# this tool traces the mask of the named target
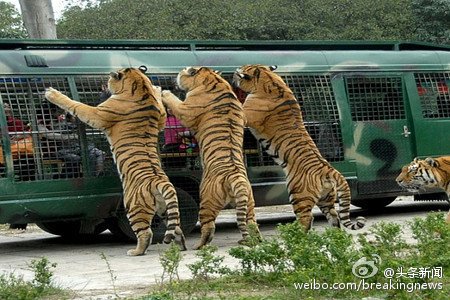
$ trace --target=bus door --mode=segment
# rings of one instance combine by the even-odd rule
[[[395,180],[401,170],[402,166],[410,162],[411,158],[415,156],[413,127],[409,111],[409,105],[405,85],[404,74],[375,74],[360,73],[344,76],[344,84],[351,117],[353,136],[353,145],[347,152],[349,157],[354,159],[357,167],[358,191],[359,195],[378,194],[401,191]]]

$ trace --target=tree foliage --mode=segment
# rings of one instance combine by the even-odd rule
[[[254,1],[232,0],[227,1],[217,0],[198,0],[194,2],[178,0],[145,0],[141,1],[125,0],[82,0],[69,6],[58,24],[58,36],[66,38],[149,39],[159,40],[200,39],[228,40],[313,39],[412,39],[411,21],[412,17],[411,0],[400,0],[396,1],[386,0],[371,1],[367,0],[344,0],[340,1],[328,0],[305,0],[301,1],[283,0],[264,0]]]
[[[23,25],[21,16],[13,4],[4,1],[0,1],[0,38],[25,38],[27,35]]]
[[[450,0],[413,0],[412,8],[415,16],[416,32],[418,39],[443,44],[450,44]]]
[[[139,39],[162,40],[413,40],[440,43],[450,43],[450,0],[338,0],[227,0],[198,0],[194,1],[174,0],[65,0],[65,9],[57,25],[58,38],[79,39]],[[13,14],[0,5],[1,13],[5,14],[1,22],[7,22]]]

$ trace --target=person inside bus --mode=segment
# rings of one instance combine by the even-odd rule
[[[29,181],[35,179],[35,169],[33,145],[29,126],[27,126],[25,122],[18,118],[14,117],[12,108],[8,103],[4,103],[3,106],[7,123],[7,129],[10,137],[11,153],[13,160],[16,173],[21,181]],[[3,152],[1,152],[0,163],[2,166],[4,163]]]
[[[29,181],[35,179],[35,165],[33,157],[33,146],[31,136],[29,133],[29,126],[19,118],[14,117],[11,107],[8,103],[4,103],[3,106],[7,123],[7,128],[11,141],[11,154],[13,157],[14,169],[18,171],[18,176],[21,181]],[[15,229],[26,230],[27,226],[27,223],[11,223],[9,226],[10,229]],[[0,164],[0,168],[4,169],[4,158],[2,150],[0,148],[1,155]]]
[[[42,112],[38,117],[38,128],[41,139],[41,142],[43,155],[49,159],[59,159],[64,162],[61,174],[56,176],[57,177],[70,178],[81,177],[81,157],[76,153],[79,146],[79,138],[74,125],[68,123],[65,119],[64,115],[60,109],[53,105],[49,105],[51,106],[42,108]]]
[[[3,105],[7,122],[7,124],[8,132],[12,133],[17,132],[21,132],[28,131],[29,129],[27,125],[21,120],[13,116],[12,110],[10,105],[8,103],[4,103]]]
[[[167,109],[167,118],[164,131],[164,144],[161,150],[161,153],[187,153],[189,154],[198,151],[198,146],[193,134],[189,129],[183,126],[180,122],[172,113],[170,109]],[[163,161],[170,166],[177,166],[184,167],[187,161],[186,156],[182,157],[175,157],[164,158]]]
[[[65,178],[70,178],[81,177],[81,148],[79,142],[79,138],[77,133],[78,125],[75,117],[68,113],[64,115],[58,108],[52,107],[49,114],[52,120],[46,121],[43,119],[38,120],[38,128],[42,137],[49,142],[47,149],[48,154],[50,157],[54,156],[64,162],[64,169],[61,175]],[[101,176],[104,172],[104,168],[105,152],[95,147],[93,143],[88,143],[88,152],[89,160],[94,163],[94,169],[91,173],[95,176]]]
[[[88,144],[88,154],[89,160],[93,165],[93,170],[89,174],[96,176],[101,176],[104,172],[104,164],[106,153],[103,151],[95,147],[94,143],[90,142]],[[69,113],[65,114],[65,122],[71,127],[75,130],[78,126],[76,117]],[[81,156],[81,148],[77,145],[76,149],[74,149],[77,154]]]

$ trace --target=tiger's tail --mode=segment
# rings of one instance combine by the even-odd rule
[[[173,185],[169,182],[165,182],[165,183],[158,186],[158,191],[164,200],[166,208],[167,226],[163,242],[167,244],[175,240],[176,243],[180,245],[181,250],[186,250],[185,238],[180,225],[180,215],[178,201],[175,189]]]
[[[350,189],[347,182],[343,176],[340,173],[337,182],[337,196],[339,200],[339,214],[340,224],[341,228],[344,227],[348,229],[355,230],[361,229],[365,226],[366,220],[364,217],[358,216],[355,223],[350,220],[350,212],[351,196]]]

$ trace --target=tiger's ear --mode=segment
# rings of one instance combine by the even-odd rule
[[[252,77],[251,75],[242,73],[238,73],[237,75],[242,79],[246,80],[250,80]]]
[[[222,74],[222,71],[218,70],[214,70],[214,73],[220,75]]]
[[[272,71],[276,70],[278,67],[277,65],[271,65],[273,66],[269,66],[269,69]]]
[[[431,166],[434,167],[438,167],[439,164],[438,163],[435,159],[429,157],[425,159],[425,162]]]
[[[147,67],[143,65],[142,65],[138,68],[144,75],[147,70]]]
[[[191,76],[195,75],[198,71],[198,70],[192,67],[190,67],[185,71]]]
[[[120,80],[122,76],[121,77],[121,73],[117,72],[110,72],[110,74],[109,74],[111,78],[118,80]]]

